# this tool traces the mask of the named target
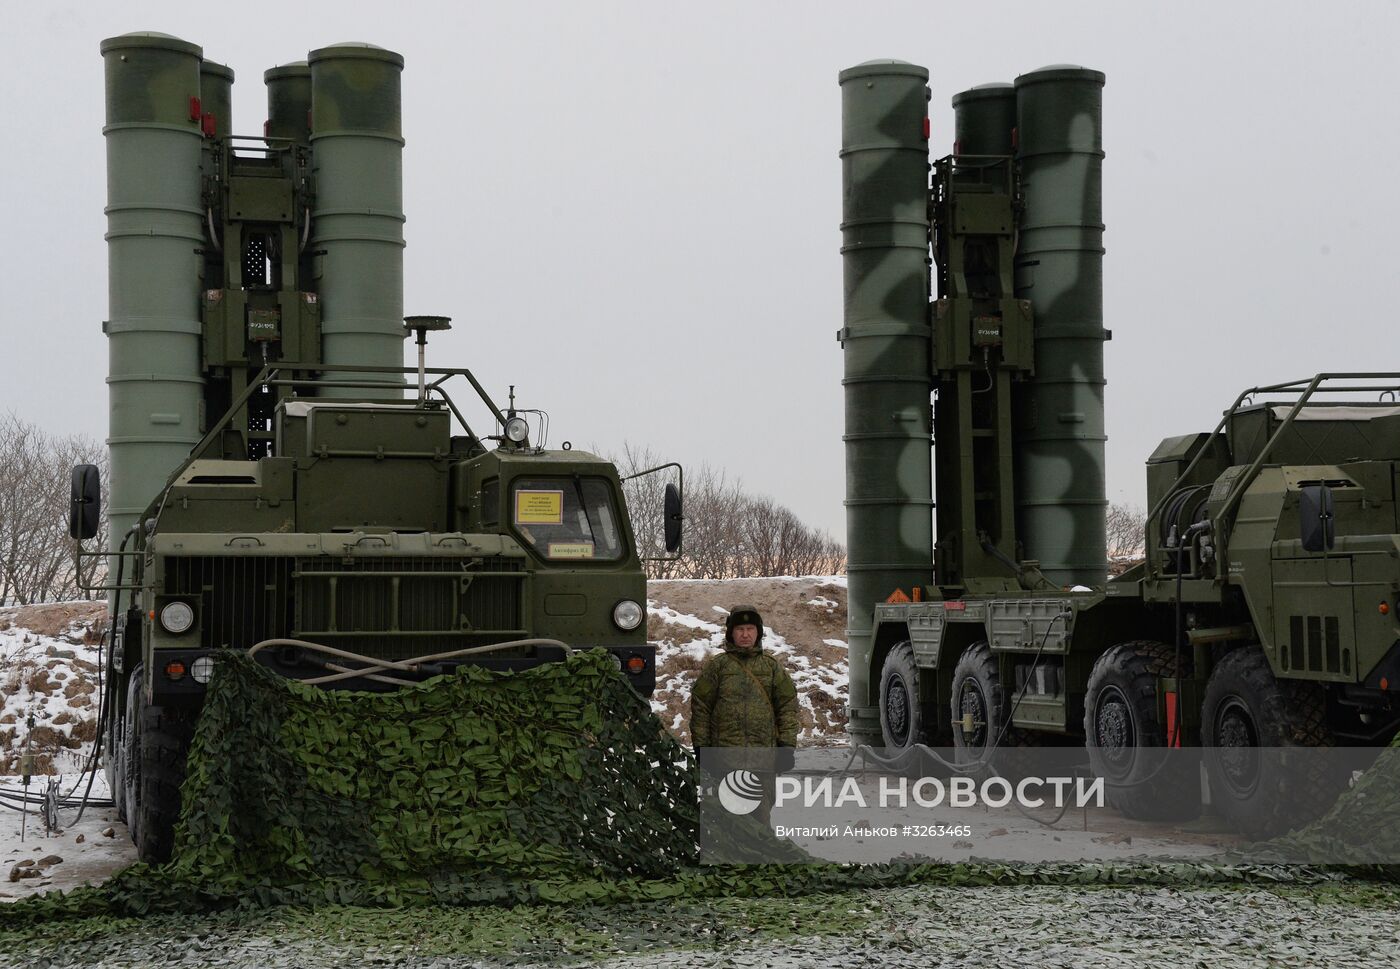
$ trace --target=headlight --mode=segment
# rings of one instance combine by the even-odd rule
[[[194,620],[194,613],[192,608],[188,603],[181,601],[175,601],[169,603],[162,608],[159,614],[160,623],[167,632],[178,635],[186,632],[192,627]]]
[[[203,655],[196,658],[190,666],[190,675],[195,681],[202,684],[207,684],[211,678],[214,667],[214,660],[212,656]]]
[[[644,614],[640,605],[633,600],[623,600],[615,605],[613,612],[613,620],[616,626],[623,630],[634,630],[641,622]]]
[[[528,425],[525,419],[520,417],[512,417],[506,421],[504,428],[504,432],[507,439],[514,443],[518,444],[524,442],[528,435]]]

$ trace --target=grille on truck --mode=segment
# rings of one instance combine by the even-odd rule
[[[521,589],[525,576],[520,560],[501,558],[385,557],[317,558],[212,556],[166,558],[166,593],[194,598],[199,602],[201,646],[246,648],[269,638],[302,638],[376,657],[399,659],[524,636],[521,612]]]

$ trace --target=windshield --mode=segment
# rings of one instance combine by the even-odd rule
[[[552,560],[616,560],[622,556],[623,549],[613,491],[607,479],[595,476],[569,476],[545,478],[518,478],[512,484],[509,508],[514,529],[539,555]]]

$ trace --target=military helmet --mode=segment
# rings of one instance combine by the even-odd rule
[[[764,634],[764,626],[762,618],[757,609],[750,605],[737,605],[731,609],[725,623],[725,640],[727,644],[733,645],[732,633],[734,628],[739,625],[750,624],[756,626],[758,631],[755,647],[761,646]]]

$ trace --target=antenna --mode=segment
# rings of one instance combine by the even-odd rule
[[[426,363],[425,356],[427,331],[445,331],[451,328],[451,318],[444,316],[409,316],[404,318],[405,329],[415,335],[418,348],[418,397],[420,405],[426,400],[426,382],[425,377]]]

